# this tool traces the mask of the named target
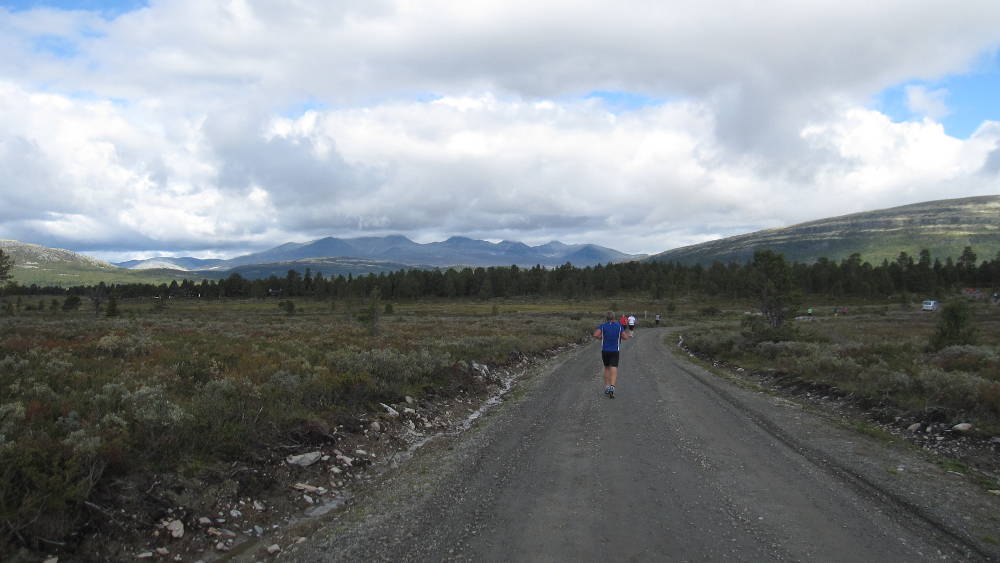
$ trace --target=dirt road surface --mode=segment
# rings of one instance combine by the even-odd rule
[[[929,461],[918,452],[864,436],[830,418],[784,399],[737,386],[678,357],[667,329],[644,329],[624,344],[616,399],[603,395],[598,342],[562,356],[520,383],[508,399],[460,436],[435,441],[361,491],[349,507],[332,516],[304,542],[284,547],[279,559],[297,561],[857,561],[997,560],[1000,553],[989,534],[997,534],[1000,503],[983,489]]]

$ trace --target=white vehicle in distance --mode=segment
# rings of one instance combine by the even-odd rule
[[[922,304],[922,311],[936,311],[939,307],[939,302],[935,300],[925,300]]]

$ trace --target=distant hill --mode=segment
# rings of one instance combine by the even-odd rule
[[[115,265],[122,268],[139,270],[148,269],[169,269],[185,271],[210,269],[226,261],[221,259],[201,259],[190,257],[159,257],[142,260],[133,260],[117,263]]]
[[[382,262],[393,262],[401,265],[446,267],[455,265],[484,266],[508,266],[514,264],[521,266],[559,266],[569,261],[578,266],[585,266],[638,259],[645,255],[630,255],[610,248],[589,244],[570,245],[555,241],[534,247],[515,241],[502,241],[498,243],[456,236],[443,241],[420,244],[400,235],[381,237],[337,238],[327,237],[304,243],[286,243],[270,249],[225,260],[193,262],[198,259],[158,257],[145,260],[119,263],[118,266],[132,269],[149,268],[172,268],[182,270],[228,270],[249,265],[270,264],[321,258],[344,258]]]
[[[189,279],[197,281],[203,279],[218,280],[235,273],[249,279],[265,278],[271,276],[284,277],[291,268],[303,274],[308,268],[315,274],[320,272],[327,277],[350,274],[355,276],[430,266],[417,266],[384,261],[344,258],[322,258],[243,265],[230,269],[186,270],[178,269],[164,259],[137,261],[143,263],[132,269],[124,268],[74,252],[11,240],[0,240],[0,248],[13,259],[12,280],[22,285],[57,286],[93,285],[102,282],[109,284],[118,283],[167,283]],[[218,260],[174,259],[181,261],[181,267],[206,263],[212,265]]]
[[[1000,196],[981,196],[958,199],[932,201],[873,211],[857,213],[730,237],[675,249],[651,256],[649,260],[707,265],[717,260],[723,262],[744,262],[751,259],[756,249],[769,249],[784,254],[787,260],[809,263],[823,257],[838,261],[858,252],[865,261],[876,264],[885,259],[893,260],[902,251],[915,256],[923,249],[930,250],[932,258],[959,258],[965,246],[971,246],[981,260],[995,257],[1000,248]]]
[[[193,273],[204,274],[208,278],[223,278],[236,273],[247,279],[255,279],[266,278],[271,276],[282,277],[286,276],[289,270],[295,270],[303,274],[308,268],[313,275],[320,273],[326,278],[350,274],[356,277],[363,275],[395,272],[400,270],[419,269],[433,269],[429,266],[416,266],[392,262],[361,259],[343,258],[314,258],[290,261],[243,265],[224,271],[213,270]]]
[[[109,270],[113,270],[117,267],[110,263],[67,250],[51,248],[35,244],[27,243],[9,239],[0,239],[0,248],[15,261],[16,267],[28,269],[35,269],[47,267],[56,264],[61,264],[83,266]]]
[[[10,240],[0,241],[0,247],[14,259],[13,281],[23,285],[46,285],[67,286],[106,283],[168,283],[185,279],[221,279],[235,273],[249,279],[286,275],[289,268],[304,272],[307,268],[324,276],[361,275],[410,269],[426,269],[455,266],[508,266],[514,264],[528,267],[536,265],[555,266],[570,262],[578,266],[632,260],[644,257],[590,244],[566,244],[556,241],[534,247],[515,241],[492,242],[455,236],[444,241],[421,244],[400,235],[382,237],[365,237],[341,239],[328,237],[304,243],[288,243],[260,252],[240,256],[229,260],[167,257],[158,257],[112,264],[73,252]]]
[[[56,249],[9,239],[0,239],[0,248],[13,259],[14,265],[11,272],[13,281],[22,285],[61,286],[87,285],[101,283],[165,283],[183,279],[183,272],[168,270],[129,271],[104,261],[68,250]]]

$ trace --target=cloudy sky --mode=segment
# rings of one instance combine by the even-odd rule
[[[0,1],[0,237],[81,251],[114,260],[155,255],[229,256],[294,240],[401,233],[423,243],[457,235],[528,242],[593,242],[631,252],[656,252],[709,239],[853,212],[936,199],[1000,193],[1000,3],[995,0],[736,0],[707,3],[697,0],[461,0],[118,0]]]

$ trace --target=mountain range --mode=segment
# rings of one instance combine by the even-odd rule
[[[630,255],[610,248],[589,244],[570,245],[555,241],[532,247],[520,242],[509,241],[493,242],[456,236],[443,241],[420,244],[400,234],[381,237],[338,238],[328,237],[304,243],[287,243],[270,249],[225,260],[202,260],[194,258],[179,258],[161,257],[117,263],[117,266],[132,269],[165,268],[184,270],[228,270],[247,265],[273,264],[322,258],[347,258],[388,262],[420,267],[477,266],[516,265],[529,267],[534,265],[555,266],[569,262],[581,267],[595,264],[639,259],[645,255]]]
[[[754,250],[767,248],[783,254],[790,261],[811,262],[823,257],[838,261],[856,252],[871,264],[894,259],[901,251],[914,255],[927,248],[935,259],[956,258],[970,245],[982,260],[994,258],[1000,250],[1000,195],[934,201],[834,217],[775,229],[769,229],[679,248],[651,256],[628,254],[592,244],[570,245],[555,241],[534,247],[515,241],[492,242],[462,237],[422,244],[401,236],[342,238],[327,237],[303,243],[286,243],[264,251],[227,259],[209,259],[161,257],[112,264],[76,253],[12,240],[0,240],[0,248],[14,259],[13,279],[21,284],[56,285],[66,286],[104,283],[167,283],[187,279],[220,279],[236,273],[248,278],[283,276],[290,268],[302,272],[308,269],[328,276],[375,273],[414,268],[425,269],[454,266],[555,266],[570,263],[581,266],[643,259],[683,263],[744,262],[752,258]]]
[[[903,251],[915,257],[923,249],[929,250],[933,258],[958,258],[966,246],[971,246],[981,259],[993,259],[1000,250],[1000,195],[992,195],[925,202],[886,209],[850,214],[720,239],[674,249],[650,256],[649,260],[708,265],[715,261],[726,262],[744,262],[751,259],[755,250],[769,249],[783,254],[788,261],[811,263],[822,257],[838,261],[858,252],[864,261],[876,264],[886,259],[893,260]]]
[[[568,262],[581,266],[643,258],[645,255],[630,255],[608,248],[587,244],[570,245],[555,241],[535,247],[512,241],[492,242],[455,236],[444,241],[421,244],[399,235],[384,237],[338,238],[328,237],[304,243],[286,243],[270,249],[229,259],[201,259],[189,257],[158,257],[112,264],[73,252],[12,240],[0,240],[0,248],[14,260],[13,279],[23,285],[51,285],[66,286],[105,283],[166,283],[188,279],[221,279],[235,273],[250,279],[284,275],[292,269],[302,272],[308,269],[326,276],[355,275],[397,271],[403,269],[430,269],[439,267],[533,265],[554,266]]]

